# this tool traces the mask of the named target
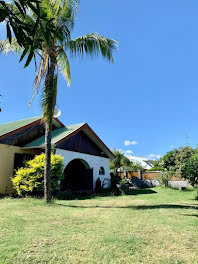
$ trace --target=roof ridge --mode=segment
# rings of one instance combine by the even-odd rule
[[[85,122],[81,123],[78,123],[70,125],[66,125],[65,127],[74,126],[76,126],[79,125],[77,126],[84,125],[87,123]]]
[[[23,121],[32,119],[36,119],[37,118],[38,119],[43,117],[41,116],[34,116],[36,117],[24,118],[26,119],[21,119],[14,121],[9,122],[0,124],[0,126],[3,125],[9,125],[9,124]]]

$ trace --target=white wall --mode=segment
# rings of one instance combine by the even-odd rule
[[[92,155],[76,152],[65,150],[60,149],[56,149],[56,154],[64,157],[64,163],[65,167],[67,166],[69,162],[75,159],[81,159],[87,162],[90,168],[93,168],[93,190],[95,190],[96,182],[97,178],[99,177],[101,181],[102,183],[104,179],[108,179],[109,180],[104,182],[108,183],[103,187],[107,188],[110,187],[110,181],[109,162],[109,158],[106,158]],[[105,173],[105,175],[99,175],[99,171],[100,167],[104,167]]]

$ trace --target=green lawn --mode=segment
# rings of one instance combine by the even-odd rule
[[[159,187],[154,189],[141,190],[132,194],[127,196],[103,197],[97,197],[90,199],[65,201],[61,200],[57,200],[51,205],[45,205],[43,200],[27,198],[28,199],[13,199],[9,198],[0,200],[0,264],[35,263],[74,263],[96,264],[101,263],[123,264],[152,263],[169,264],[198,263],[198,201],[194,200],[195,192],[191,191],[182,191]]]

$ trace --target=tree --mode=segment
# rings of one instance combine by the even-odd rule
[[[161,158],[159,162],[159,166],[169,171],[173,171],[173,172],[177,169],[175,168],[176,164],[176,158],[177,150],[175,149],[173,150],[168,152]]]
[[[168,171],[170,171],[175,174],[179,177],[184,177],[185,179],[185,171],[186,165],[188,161],[195,152],[195,151],[192,147],[188,146],[184,146],[177,149],[172,150],[167,153],[161,158],[159,162],[159,166]]]
[[[131,162],[130,161],[125,155],[118,150],[114,150],[113,153],[115,157],[114,158],[110,160],[110,170],[116,172],[118,172],[118,169],[124,166],[129,166]]]
[[[180,147],[177,152],[175,159],[176,176],[177,175],[179,177],[184,177],[185,179],[185,172],[187,164],[192,155],[195,153],[195,150],[191,148],[193,147],[187,146],[183,147]]]
[[[191,156],[186,165],[185,170],[185,178],[187,178],[191,183],[193,185],[197,183],[198,183],[198,152],[195,153],[195,154]]]
[[[118,150],[115,150],[113,151],[115,158],[111,159],[110,162],[110,170],[113,172],[117,173],[120,168],[123,170],[127,171],[138,170],[144,171],[144,169],[141,165],[140,163],[134,163],[130,161],[128,157],[127,157],[122,153]]]
[[[39,25],[40,17],[40,10],[39,5],[37,0],[21,0],[19,1],[12,1],[11,5],[10,3],[4,1],[0,1],[0,23],[6,23],[7,38],[10,43],[12,42],[12,35],[14,34],[18,44],[19,45],[24,48],[28,46],[34,46],[34,27]],[[24,19],[26,15],[26,11],[28,8],[32,10],[32,12],[34,12],[37,17],[37,25],[32,24],[28,24],[24,22]],[[3,43],[2,42],[0,48],[2,51],[3,47]]]
[[[46,155],[44,185],[44,196],[46,201],[50,202],[51,198],[50,185],[50,170],[51,148],[51,136],[52,124],[57,92],[57,81],[58,73],[59,69],[67,81],[69,87],[71,79],[68,52],[72,58],[77,55],[82,57],[84,53],[91,56],[100,54],[111,62],[113,62],[113,52],[117,47],[117,41],[103,37],[96,33],[88,34],[84,36],[73,39],[71,37],[71,33],[73,29],[76,10],[77,5],[75,0],[56,0],[44,0],[39,3],[41,18],[39,26],[36,26],[38,21],[33,12],[31,12],[25,15],[23,22],[29,25],[35,25],[34,38],[34,42],[37,44],[32,49],[29,47],[23,50],[20,61],[29,53],[25,67],[27,66],[34,55],[33,52],[36,48],[40,61],[38,69],[35,78],[33,96],[30,103],[43,80],[44,82],[42,96],[43,119],[45,124],[45,151]],[[7,43],[5,47],[6,51],[20,52],[18,43],[13,40],[12,44]],[[47,29],[51,22],[53,24],[53,28]]]

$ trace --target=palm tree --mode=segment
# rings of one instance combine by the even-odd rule
[[[77,5],[76,0],[42,0],[40,3],[40,9],[41,17],[45,18],[36,29],[34,42],[39,43],[41,47],[37,48],[37,53],[40,60],[39,66],[35,78],[33,95],[30,104],[43,79],[44,81],[42,96],[43,119],[45,124],[45,150],[46,156],[44,182],[44,197],[47,202],[51,202],[50,181],[51,147],[51,134],[54,109],[56,104],[57,86],[57,80],[58,72],[60,71],[66,80],[68,86],[70,86],[71,78],[68,54],[72,57],[77,56],[81,56],[85,54],[90,55],[101,55],[109,61],[113,63],[113,52],[117,47],[117,43],[115,40],[109,39],[94,33],[73,39],[71,37],[71,33],[73,29]],[[16,40],[13,40],[11,45],[8,41],[4,48],[6,52],[13,51],[21,52],[17,44]],[[36,24],[36,17],[33,12],[25,16],[25,23]],[[28,52],[31,59],[31,51],[27,48],[22,53],[20,61],[22,60]],[[54,28],[50,33],[46,30],[49,23],[53,24]]]

